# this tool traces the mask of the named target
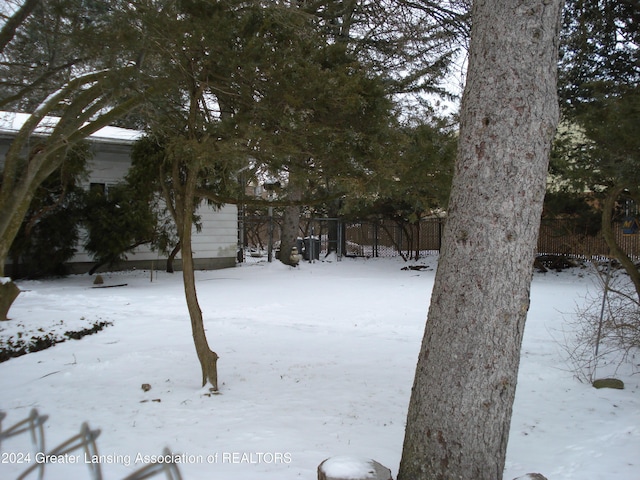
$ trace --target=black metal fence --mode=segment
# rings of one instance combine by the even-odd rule
[[[301,220],[299,232],[303,250],[308,244],[318,249],[311,258],[322,258],[334,252],[337,256],[364,257],[390,257],[401,256],[406,259],[417,259],[426,254],[440,251],[444,219],[436,218],[423,220],[416,224],[412,224],[388,220],[372,221],[346,221],[335,218],[306,218]],[[539,254],[552,255],[562,255],[578,258],[603,258],[609,255],[609,249],[601,234],[592,235],[576,232],[570,220],[560,219],[546,219],[541,226],[537,249]],[[279,245],[281,219],[277,217],[270,218],[264,217],[244,217],[244,246],[249,255],[257,257],[266,256],[270,241],[276,253]],[[624,233],[623,224],[614,224],[614,230],[618,243],[633,260],[640,260],[640,234],[629,235]],[[270,235],[270,224],[273,230]]]
[[[0,410],[0,448],[3,454],[0,466],[0,473],[3,479],[10,475],[17,480],[32,478],[44,479],[48,477],[47,472],[58,463],[71,465],[79,469],[74,469],[73,478],[88,478],[92,480],[104,480],[101,464],[103,459],[108,463],[122,463],[128,465],[134,463],[129,455],[117,455],[101,456],[98,451],[96,440],[100,434],[100,430],[91,430],[86,422],[82,424],[80,432],[52,449],[46,449],[44,423],[48,420],[48,415],[40,415],[36,409],[32,409],[29,416],[7,428],[3,428],[2,422],[7,415]],[[181,474],[178,466],[181,456],[165,448],[161,455],[156,456],[122,480],[143,480],[159,476],[168,480],[182,480]],[[27,437],[31,446],[31,450],[12,450],[10,442],[20,437]],[[81,466],[86,467],[86,477],[82,475]]]

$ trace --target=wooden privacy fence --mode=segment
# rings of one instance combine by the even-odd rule
[[[426,254],[438,252],[441,246],[444,219],[436,218],[423,220],[416,224],[389,220],[371,221],[345,221],[340,219],[322,218],[301,219],[299,237],[305,239],[314,238],[319,246],[319,259],[331,252],[335,252],[340,256],[377,257],[401,256],[406,259],[416,259]],[[563,255],[583,259],[606,258],[610,252],[601,234],[592,235],[576,232],[571,221],[562,219],[545,219],[540,228],[537,250],[538,254],[551,255]],[[275,249],[279,246],[281,220],[276,217],[271,220],[266,217],[253,217],[245,219],[244,247],[256,256],[263,255],[269,243],[269,222],[273,221],[272,240]],[[625,235],[621,223],[615,223],[614,230],[618,243],[629,256],[636,261],[640,259],[640,234]]]
[[[539,254],[556,254],[588,259],[597,258],[605,258],[609,256],[610,250],[600,232],[595,235],[590,235],[573,231],[570,223],[562,219],[545,220],[541,226],[537,250]],[[624,235],[622,221],[614,224],[613,229],[617,242],[626,254],[630,256],[634,261],[640,260],[640,234]]]

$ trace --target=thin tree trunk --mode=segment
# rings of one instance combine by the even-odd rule
[[[453,479],[495,480],[502,478],[520,356],[521,343],[528,306],[532,267],[541,214],[550,146],[557,122],[556,71],[558,33],[562,6],[562,0],[522,0],[511,2],[500,0],[474,2],[468,78],[462,102],[460,142],[441,254],[410,402],[398,480]]]
[[[327,251],[326,256],[329,256],[331,253],[340,251],[338,243],[340,241],[339,236],[339,224],[340,220],[339,218],[340,206],[341,200],[336,200],[328,203],[329,210],[328,214],[329,218],[334,219],[328,221],[327,238]]]
[[[280,242],[280,251],[279,260],[288,265],[292,265],[291,256],[292,247],[296,246],[296,240],[298,236],[300,224],[300,217],[301,207],[298,205],[291,205],[284,208]],[[294,184],[290,184],[289,198],[294,201],[302,199],[302,192],[301,188]]]
[[[167,259],[166,266],[166,272],[169,273],[174,273],[174,265],[173,265],[175,258],[180,251],[180,242],[178,241],[177,243],[170,253]]]
[[[613,212],[617,200],[619,196],[626,188],[623,184],[612,188],[605,200],[602,213],[602,223],[601,227],[604,239],[608,246],[612,255],[619,261],[629,276],[635,288],[638,299],[640,301],[640,271],[633,261],[617,243],[613,229]]]
[[[176,200],[176,210],[181,212],[179,216],[180,243],[182,252],[182,268],[185,296],[191,322],[193,339],[198,359],[200,363],[202,372],[202,386],[209,384],[212,391],[217,392],[218,388],[217,361],[219,356],[209,348],[204,325],[202,312],[197,298],[192,251],[192,236],[194,204],[194,195],[197,178],[197,173],[194,168],[188,168],[187,175],[182,197]]]

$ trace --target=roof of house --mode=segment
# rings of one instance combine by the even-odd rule
[[[143,135],[142,131],[109,126],[100,129],[90,136],[88,139],[92,141],[102,143],[125,144],[131,144],[137,140]],[[29,114],[0,111],[0,134],[16,134],[29,117]],[[45,116],[33,134],[45,136],[50,132],[59,120],[59,117]]]

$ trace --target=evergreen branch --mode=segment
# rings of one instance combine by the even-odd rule
[[[5,48],[15,36],[17,30],[24,22],[40,2],[40,0],[25,0],[21,7],[7,20],[0,31],[0,53],[3,53]]]
[[[49,69],[28,85],[22,88],[13,95],[0,99],[0,109],[5,108],[6,106],[25,98],[39,86],[46,82],[57,74],[74,66],[82,61],[81,59],[77,58],[51,69]]]
[[[218,194],[205,189],[197,189],[195,193],[197,197],[204,198],[217,204],[241,204],[256,207],[277,207],[300,206],[307,206],[318,205],[336,200],[344,196],[343,192],[333,194],[320,197],[306,197],[299,200],[285,199],[278,199],[268,200],[256,197],[244,197],[242,200],[236,197]]]

